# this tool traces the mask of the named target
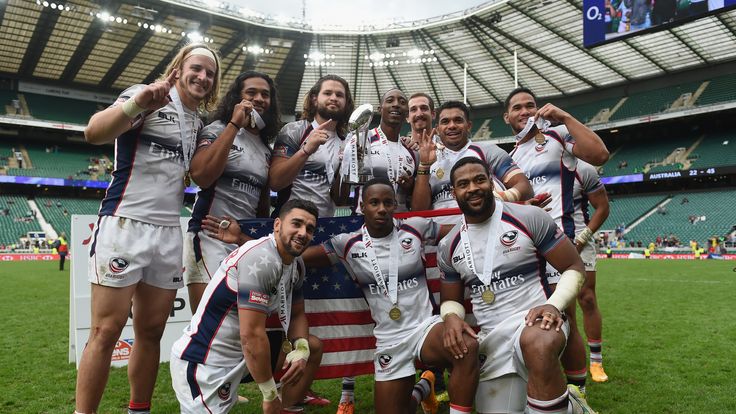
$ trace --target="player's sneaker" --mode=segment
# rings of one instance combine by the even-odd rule
[[[444,391],[436,395],[436,398],[438,402],[448,402],[449,400],[449,394],[447,390]]]
[[[572,384],[568,384],[569,400],[572,406],[572,410],[573,414],[597,414],[588,404],[584,394],[580,390],[578,386]]]
[[[608,377],[603,368],[602,363],[596,362],[590,362],[590,373],[593,381],[598,382],[604,382],[608,381]]]
[[[323,397],[316,394],[310,388],[307,392],[302,402],[303,405],[320,406],[325,406],[330,405],[331,401]]]
[[[433,372],[429,370],[425,370],[421,375],[421,379],[425,379],[429,382],[430,386],[430,392],[421,403],[422,408],[425,414],[437,414],[439,404],[437,400],[434,388],[435,381],[435,377]]]
[[[354,402],[343,402],[339,403],[338,408],[336,414],[354,414],[355,406]]]

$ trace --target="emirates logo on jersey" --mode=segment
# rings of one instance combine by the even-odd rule
[[[500,241],[504,246],[508,247],[513,245],[516,241],[518,237],[518,231],[514,230],[510,230],[512,231],[508,231],[501,235],[500,240]]]
[[[385,354],[383,354],[379,356],[379,362],[380,366],[384,369],[387,368],[390,363],[392,359],[392,356]]]

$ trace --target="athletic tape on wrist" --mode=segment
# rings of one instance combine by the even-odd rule
[[[440,315],[443,322],[449,314],[454,314],[458,316],[463,321],[465,317],[465,309],[463,305],[458,302],[454,301],[445,301],[441,303],[440,311]]]
[[[298,359],[303,359],[304,361],[308,361],[310,354],[309,345],[307,339],[303,338],[298,338],[294,343],[295,349],[290,352],[286,355],[286,361],[290,363]]]
[[[123,103],[122,108],[123,112],[130,118],[134,118],[145,111],[145,108],[140,108],[135,101],[135,95]]]
[[[266,381],[261,383],[257,383],[258,386],[263,396],[263,401],[273,401],[278,398],[278,394],[274,378],[272,377]]]
[[[593,237],[593,233],[591,229],[587,227],[585,227],[585,228],[581,233],[576,236],[575,241],[578,244],[583,246],[592,241]]]
[[[566,307],[576,299],[584,281],[584,277],[582,273],[576,270],[568,269],[561,274],[559,281],[554,292],[545,303],[551,305],[558,309],[558,311],[563,312]]]
[[[511,188],[503,192],[504,196],[504,200],[507,201],[511,202],[518,201],[520,198],[520,194],[519,190],[515,188]]]

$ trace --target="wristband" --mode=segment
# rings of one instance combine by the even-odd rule
[[[239,131],[241,128],[236,124],[232,121],[230,121],[229,120],[228,125],[232,124],[236,129],[237,130]]]
[[[124,102],[122,106],[122,109],[126,116],[130,118],[136,118],[137,116],[145,111],[145,108],[139,107],[135,101],[135,95]]]
[[[503,199],[506,201],[511,202],[518,201],[520,198],[520,193],[517,188],[512,188],[503,192]]]
[[[278,394],[275,382],[273,377],[266,381],[261,383],[257,383],[258,386],[263,396],[263,400],[268,402],[273,401],[278,398]]]
[[[551,305],[561,312],[571,303],[576,299],[584,281],[584,277],[583,274],[576,270],[568,269],[561,274],[560,279],[552,295],[548,299],[545,303]]]
[[[429,169],[425,169],[419,168],[416,172],[417,175],[430,175],[430,171]]]
[[[583,246],[593,240],[593,234],[592,230],[588,227],[585,227],[583,231],[582,231],[576,236],[575,241],[576,244]]]
[[[309,345],[307,339],[303,338],[297,338],[294,342],[295,349],[290,352],[286,355],[286,362],[290,363],[298,359],[303,359],[304,361],[308,361],[310,354]]]
[[[465,309],[463,305],[458,302],[454,301],[443,301],[440,307],[440,315],[442,320],[445,321],[448,315],[453,314],[457,315],[463,321],[465,317]]]
[[[422,162],[420,161],[419,165],[423,167],[430,167],[434,164],[432,163],[428,163]]]

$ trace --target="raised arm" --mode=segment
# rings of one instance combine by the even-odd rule
[[[320,146],[326,142],[329,136],[328,130],[334,128],[334,121],[327,120],[309,133],[305,141],[304,145],[289,157],[274,154],[269,172],[269,183],[273,191],[279,191],[291,185],[298,174],[303,168],[309,157],[317,151]]]
[[[84,132],[86,141],[92,144],[99,145],[111,142],[125,132],[132,128],[134,124],[146,114],[163,107],[169,103],[168,93],[175,83],[178,75],[178,70],[173,70],[166,79],[147,85],[136,94],[121,104],[117,104],[93,115],[90,119]]]
[[[253,108],[252,101],[243,100],[235,106],[231,120],[227,124],[214,141],[210,141],[206,136],[202,139],[194,155],[191,163],[190,172],[192,178],[201,188],[208,188],[221,176],[226,166],[229,153],[235,138],[239,132],[250,120],[250,114]]]
[[[417,170],[412,193],[411,204],[413,211],[428,210],[431,208],[431,189],[429,181],[431,167],[437,159],[436,150],[436,146],[432,139],[435,133],[435,129],[432,129],[428,134],[426,130],[420,135],[419,152],[420,162]]]
[[[596,166],[600,166],[604,164],[608,161],[609,153],[605,145],[601,139],[596,133],[573,117],[573,116],[557,107],[548,103],[537,111],[537,115],[554,123],[563,123],[567,128],[569,133],[575,140],[575,144],[572,152],[578,158]]]

